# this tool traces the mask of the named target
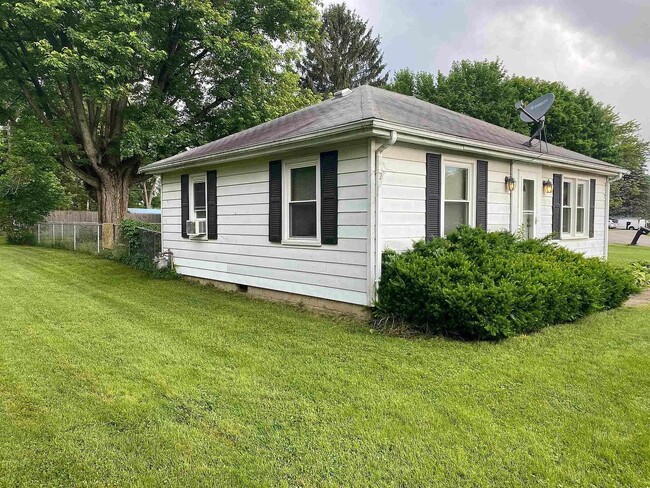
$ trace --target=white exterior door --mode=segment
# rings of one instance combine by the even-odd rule
[[[529,239],[540,237],[540,213],[542,186],[542,178],[541,171],[534,168],[519,168],[515,171],[516,185],[513,197],[513,215],[514,231],[522,234],[524,238]]]

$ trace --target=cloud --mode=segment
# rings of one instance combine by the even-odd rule
[[[650,59],[635,58],[630,51],[620,50],[605,37],[596,36],[588,29],[582,29],[554,8],[544,7],[531,7],[521,10],[500,12],[484,23],[477,36],[481,43],[475,50],[484,53],[484,57],[500,57],[510,72],[526,76],[534,76],[555,81],[561,81],[572,88],[585,88],[598,100],[615,106],[624,119],[636,119],[642,124],[645,138],[650,139],[650,99],[645,94],[650,91]]]
[[[628,0],[613,2],[602,2],[591,0],[548,0],[543,4],[529,0],[347,0],[347,4],[365,18],[381,37],[388,69],[395,70],[406,67],[416,70],[448,72],[454,60],[469,59],[476,60],[501,58],[510,73],[563,82],[572,89],[586,88],[598,101],[615,106],[624,120],[635,119],[641,123],[644,138],[650,140],[650,51],[648,45],[650,26],[650,2],[646,0]],[[325,0],[326,4],[337,0]]]

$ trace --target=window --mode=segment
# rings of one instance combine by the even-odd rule
[[[586,184],[583,182],[578,182],[577,186],[576,201],[576,234],[585,234],[585,202]]]
[[[562,215],[562,232],[567,234],[571,234],[572,224],[572,193],[573,185],[572,181],[568,181],[564,180],[563,183],[563,192]]]
[[[206,183],[204,179],[193,179],[192,188],[192,211],[191,218],[194,220],[206,219],[207,215],[206,198]]]
[[[320,194],[319,185],[318,162],[303,163],[287,163],[285,171],[288,189],[285,193],[289,196],[286,201],[288,222],[286,239],[297,241],[318,241],[320,233],[319,224],[319,208]]]
[[[467,225],[471,224],[471,199],[472,194],[470,181],[471,177],[471,167],[467,165],[454,164],[444,166],[444,208],[443,212],[444,231],[445,235],[462,225]]]
[[[570,179],[564,178],[562,188],[563,188],[562,203],[562,234],[568,236],[584,237],[586,233],[588,212],[586,207],[588,199],[588,182],[584,180]]]

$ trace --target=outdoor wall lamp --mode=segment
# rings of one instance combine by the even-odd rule
[[[552,180],[546,180],[544,181],[543,182],[543,189],[546,194],[550,194],[553,193],[553,185],[551,181]]]
[[[516,180],[511,176],[506,176],[505,181],[505,185],[507,190],[511,192],[515,189],[516,185]]]

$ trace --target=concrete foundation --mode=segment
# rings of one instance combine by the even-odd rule
[[[369,307],[307,296],[244,285],[193,277],[183,276],[184,279],[193,282],[214,287],[225,291],[243,293],[251,297],[277,302],[286,303],[299,307],[321,313],[350,316],[357,319],[370,320],[371,316]]]

